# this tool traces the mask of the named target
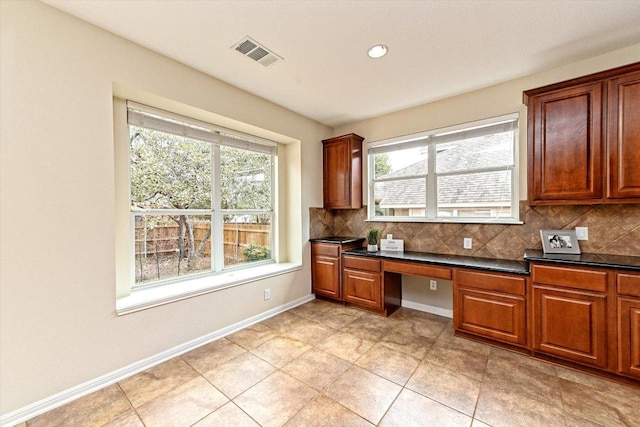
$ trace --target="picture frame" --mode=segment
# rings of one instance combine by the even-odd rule
[[[542,245],[544,253],[565,254],[581,254],[580,249],[575,230],[540,230]]]

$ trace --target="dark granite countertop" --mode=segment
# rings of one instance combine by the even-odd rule
[[[523,275],[529,275],[529,261],[544,262],[571,265],[578,265],[590,267],[613,268],[634,271],[640,271],[640,256],[631,256],[585,253],[579,255],[569,254],[544,254],[542,250],[529,249],[525,250],[524,261],[487,258],[411,251],[399,252],[385,251],[369,252],[364,248],[357,248],[341,252],[344,254],[374,258],[423,263],[443,266],[467,268]],[[345,244],[364,241],[364,238],[341,236],[332,236],[330,237],[308,239],[312,242],[317,242],[339,244]]]
[[[367,252],[366,248],[360,248],[341,252],[344,254],[401,261],[407,261],[453,267],[458,267],[523,275],[529,275],[529,267],[527,262],[523,261],[485,258],[468,256],[450,255],[433,253],[408,251],[402,252],[381,251],[375,252]]]
[[[542,250],[527,249],[524,255],[524,259],[528,261],[546,262],[553,263],[585,266],[592,267],[613,268],[640,271],[640,257],[604,254],[582,253],[584,254],[545,254]]]
[[[347,244],[351,243],[364,242],[365,238],[352,237],[342,236],[329,236],[331,237],[313,238],[308,241],[315,242],[325,243],[340,244]]]

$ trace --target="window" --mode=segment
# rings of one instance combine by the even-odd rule
[[[454,127],[375,142],[368,144],[369,176],[369,219],[380,221],[486,222],[507,223],[518,222],[517,115],[509,115]]]
[[[277,148],[276,143],[138,104],[127,102],[130,151],[130,205],[132,260],[132,288],[171,282],[179,279],[273,262],[274,222],[274,185]]]

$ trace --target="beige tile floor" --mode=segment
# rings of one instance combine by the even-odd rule
[[[493,347],[456,337],[449,319],[404,308],[386,318],[320,300],[315,300],[223,338],[28,421],[25,426],[326,426],[544,426],[640,426],[640,390],[621,385]]]

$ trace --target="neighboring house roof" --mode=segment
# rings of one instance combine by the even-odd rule
[[[439,191],[438,204],[457,205],[477,204],[490,205],[500,205],[509,204],[511,200],[511,185],[510,174],[505,171],[498,171],[478,174],[443,176],[438,177],[438,185]],[[453,144],[438,152],[437,165],[439,173],[461,170],[474,169],[490,166],[505,165],[512,163],[511,153],[504,149],[504,145],[498,144],[488,136],[468,141],[464,144]],[[421,207],[425,206],[426,188],[426,180],[422,178],[397,181],[380,182],[376,184],[376,199],[380,200],[379,204],[381,208],[394,207]],[[425,175],[427,171],[426,161],[422,160],[406,167],[390,173],[379,178],[396,178]]]

